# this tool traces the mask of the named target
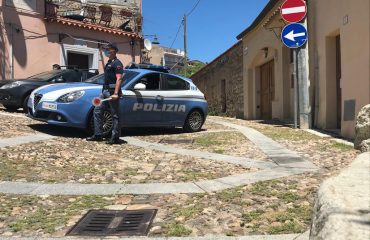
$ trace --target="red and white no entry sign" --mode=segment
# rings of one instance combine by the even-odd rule
[[[305,1],[303,0],[286,0],[283,4],[281,8],[281,15],[283,19],[287,22],[291,23],[295,23],[299,22],[304,19],[307,13],[307,6]]]

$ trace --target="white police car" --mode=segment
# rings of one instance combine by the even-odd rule
[[[208,113],[208,105],[203,93],[198,89],[190,79],[167,73],[158,69],[149,68],[151,69],[125,69],[124,82],[122,86],[122,91],[123,95],[120,101],[120,117],[122,127],[182,127],[185,131],[192,132],[200,131]],[[29,113],[29,117],[55,125],[73,127],[87,129],[92,129],[93,123],[93,107],[92,100],[101,94],[104,76],[99,74],[83,83],[77,83],[55,84],[42,87],[33,91],[28,102]],[[104,113],[104,120],[103,131],[106,136],[112,128],[112,117],[109,111]]]

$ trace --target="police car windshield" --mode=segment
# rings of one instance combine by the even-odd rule
[[[51,71],[45,72],[34,75],[28,78],[29,79],[40,81],[47,81],[55,77],[61,73],[63,71],[61,70],[53,70]]]
[[[100,74],[100,75],[95,76],[86,80],[85,82],[88,83],[103,85],[104,83],[104,74]],[[123,84],[124,84],[130,81],[139,74],[139,73],[131,71],[126,70],[122,71],[124,72],[123,80],[124,80]]]

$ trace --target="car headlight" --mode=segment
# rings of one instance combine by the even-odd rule
[[[17,87],[21,85],[21,83],[19,82],[14,82],[12,83],[6,84],[1,87],[1,89],[8,89]]]
[[[82,97],[85,93],[85,91],[75,91],[77,92],[73,92],[65,94],[60,97],[59,97],[57,101],[59,102],[68,103],[75,101]]]

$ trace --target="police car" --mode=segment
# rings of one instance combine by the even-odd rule
[[[153,66],[140,68],[136,66],[124,70],[124,77],[122,87],[122,96],[119,102],[120,106],[120,117],[122,127],[181,127],[188,132],[195,132],[201,129],[208,113],[208,105],[203,94],[190,79],[168,73],[165,69]],[[89,130],[93,129],[93,100],[101,94],[104,81],[104,75],[98,75],[82,83],[77,83],[55,84],[41,87],[33,91],[30,96],[28,103],[29,117],[55,125],[80,128]],[[103,135],[108,135],[112,127],[112,117],[110,111],[104,113]]]

